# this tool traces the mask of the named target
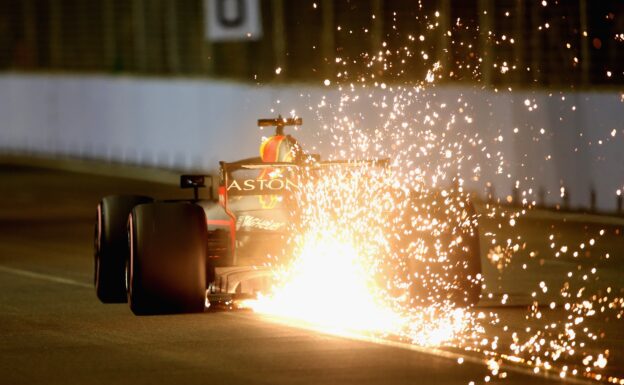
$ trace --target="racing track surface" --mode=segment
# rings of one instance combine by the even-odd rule
[[[0,166],[0,384],[112,384],[210,384],[467,384],[472,381],[479,385],[489,372],[483,365],[469,362],[458,365],[455,360],[412,350],[327,335],[270,321],[264,317],[247,311],[230,312],[218,311],[195,315],[135,317],[125,305],[103,305],[96,299],[92,285],[92,240],[94,208],[100,196],[112,193],[148,192],[157,197],[172,197],[181,193],[175,187],[126,179],[11,166]],[[554,383],[548,379],[510,370],[505,384]],[[501,316],[515,323],[523,323],[524,308],[511,308]]]

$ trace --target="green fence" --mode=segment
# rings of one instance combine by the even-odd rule
[[[7,71],[60,71],[218,77],[253,82],[317,82],[326,78],[334,79],[340,70],[349,81],[373,74],[377,80],[421,81],[436,60],[442,65],[440,82],[479,82],[491,86],[578,88],[618,86],[624,84],[624,3],[620,0],[580,1],[476,0],[340,0],[259,0],[263,34],[261,39],[232,42],[210,42],[205,36],[205,2],[199,0],[0,0],[0,69]],[[366,67],[370,57],[380,50],[385,41],[389,67]],[[336,63],[336,57],[342,58],[346,64]]]

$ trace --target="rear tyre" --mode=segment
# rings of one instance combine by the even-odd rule
[[[207,226],[205,214],[201,207],[188,203],[155,203],[136,206],[128,219],[130,254],[128,266],[126,270],[128,298],[131,310],[137,315],[203,312],[205,307],[206,295],[206,270]]]
[[[460,231],[463,240],[455,254],[450,273],[454,274],[456,288],[453,293],[452,299],[455,304],[461,307],[477,305],[480,299],[482,286],[481,277],[481,263],[480,246],[478,226],[474,224],[465,228]],[[466,208],[465,212],[468,218],[476,218],[474,207],[470,202],[466,202]]]
[[[126,262],[129,255],[127,232],[127,222],[128,216],[134,206],[145,203],[152,202],[152,198],[141,196],[129,196],[108,196],[102,199],[97,207],[97,215],[95,227],[94,246],[94,281],[97,297],[104,303],[123,303],[127,300],[124,274]]]
[[[466,198],[453,196],[447,197],[433,194],[416,197],[412,206],[425,210],[426,214],[413,213],[416,215],[427,215],[434,221],[448,226],[423,226],[423,229],[415,229],[413,241],[423,251],[421,259],[409,260],[409,271],[412,278],[410,292],[413,306],[429,306],[433,304],[449,304],[456,307],[473,307],[480,301],[482,282],[479,231],[476,212],[472,203]],[[455,207],[451,211],[448,207]]]

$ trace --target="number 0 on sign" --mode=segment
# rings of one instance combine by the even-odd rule
[[[234,41],[257,40],[262,37],[262,30],[261,15],[258,0],[204,0],[205,35],[207,40],[215,42],[224,41]]]

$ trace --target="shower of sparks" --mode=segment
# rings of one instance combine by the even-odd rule
[[[317,140],[333,149],[331,159],[373,159],[371,163],[318,167],[314,161],[298,172],[300,190],[295,192],[300,221],[292,225],[291,259],[274,265],[275,281],[273,288],[247,304],[255,311],[313,323],[333,332],[360,332],[377,337],[393,338],[424,346],[443,346],[483,355],[492,378],[503,379],[508,375],[500,369],[502,363],[516,363],[564,377],[577,376],[624,385],[624,379],[605,374],[611,352],[595,344],[605,335],[590,321],[598,315],[610,314],[619,321],[624,315],[624,301],[619,288],[592,289],[584,284],[598,278],[598,270],[586,261],[593,257],[602,266],[611,256],[588,253],[606,233],[589,234],[577,244],[561,244],[556,232],[544,235],[551,254],[541,256],[524,238],[517,225],[535,209],[540,191],[530,177],[514,182],[514,194],[500,200],[493,189],[492,177],[511,177],[510,164],[504,155],[503,144],[508,138],[500,130],[491,132],[474,127],[473,96],[468,92],[450,100],[438,94],[435,82],[458,75],[435,60],[429,45],[438,32],[440,12],[435,11],[434,17],[420,17],[428,33],[407,36],[407,45],[393,48],[384,41],[380,49],[355,58],[335,57],[336,78],[323,80],[322,84],[338,91],[339,97],[323,96],[312,108],[322,125]],[[539,269],[545,257],[581,264],[561,278],[563,283],[552,286],[542,280],[533,290],[523,326],[507,325],[497,311],[485,312],[473,306],[475,287],[482,287],[481,299],[494,300],[487,283],[471,261],[471,256],[482,252],[483,260],[501,274],[520,256],[526,259],[521,270]],[[484,61],[474,49],[477,37],[465,39],[471,22],[458,19],[449,31],[443,31],[452,47],[470,52],[465,62],[455,64],[458,70],[469,70],[478,80]],[[429,68],[418,83],[403,81],[411,61],[423,61]],[[529,135],[535,143],[550,134],[542,126],[523,130],[514,127],[513,136]],[[503,76],[519,70],[512,60],[488,63]],[[518,38],[486,31],[489,44],[515,44]],[[519,102],[530,113],[541,108],[532,97]],[[497,301],[506,306],[512,296],[504,294]],[[476,193],[486,190],[486,202],[480,202]],[[483,221],[496,224],[484,231],[480,228]],[[616,136],[616,129],[605,134],[605,141]],[[347,68],[356,62],[360,64],[360,72]],[[563,185],[558,192],[564,200],[567,192]],[[381,159],[390,159],[390,166],[381,166]],[[480,203],[477,211],[471,202]],[[540,30],[551,27],[547,22]]]
[[[394,171],[373,163],[358,165],[341,165],[319,168],[312,165],[300,175],[300,190],[295,193],[299,206],[301,222],[293,227],[293,260],[282,267],[276,267],[276,284],[271,293],[247,304],[258,311],[314,323],[333,330],[355,331],[400,337],[420,345],[441,345],[465,335],[472,322],[472,314],[463,307],[454,306],[451,299],[453,293],[460,298],[465,295],[453,275],[460,267],[441,251],[462,247],[460,232],[445,245],[437,239],[428,252],[425,240],[407,241],[407,234],[426,231],[448,232],[447,227],[424,215],[420,215],[413,205],[415,201],[396,178]],[[459,226],[470,227],[472,218],[466,209],[460,211],[462,201],[443,200],[457,212]],[[415,274],[428,281],[424,291],[417,291],[412,283]],[[438,268],[429,272],[424,266]],[[422,201],[423,210],[430,203]]]

